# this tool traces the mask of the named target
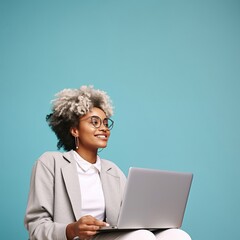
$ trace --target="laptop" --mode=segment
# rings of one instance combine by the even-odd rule
[[[192,173],[175,172],[171,171],[165,171],[153,169],[139,168],[131,167],[128,174],[128,178],[125,189],[123,199],[117,224],[116,226],[109,226],[101,228],[99,232],[106,231],[141,229],[148,229],[153,230],[157,229],[180,228],[182,224],[185,211],[189,194],[193,176]]]

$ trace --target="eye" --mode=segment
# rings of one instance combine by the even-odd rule
[[[109,119],[105,118],[103,121],[103,123],[105,127],[109,127]]]
[[[91,123],[96,127],[98,127],[100,122],[100,119],[97,117],[92,117],[91,119]]]

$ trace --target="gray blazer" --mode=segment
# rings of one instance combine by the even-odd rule
[[[66,235],[65,233],[67,224],[68,224],[77,220],[81,217],[81,195],[79,182],[76,165],[71,152],[64,152],[66,153],[56,152],[45,152],[36,162],[33,168],[32,173],[29,195],[28,203],[24,220],[25,226],[29,232],[29,238],[32,240],[41,240],[45,239],[52,240],[66,240]],[[122,171],[112,162],[101,159],[101,171],[100,175],[104,192],[106,207],[106,221],[111,224],[116,224],[122,199],[126,178]]]

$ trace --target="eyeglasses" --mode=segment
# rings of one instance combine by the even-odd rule
[[[86,120],[90,119],[91,123],[93,126],[93,127],[97,129],[98,128],[103,124],[104,126],[110,130],[113,128],[114,122],[114,121],[109,118],[104,118],[103,121],[100,117],[96,116],[92,116],[90,117],[82,120]]]

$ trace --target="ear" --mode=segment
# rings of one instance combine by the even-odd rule
[[[72,127],[71,129],[70,127],[70,132],[74,137],[78,137],[79,136],[79,132],[77,128],[76,127]]]

